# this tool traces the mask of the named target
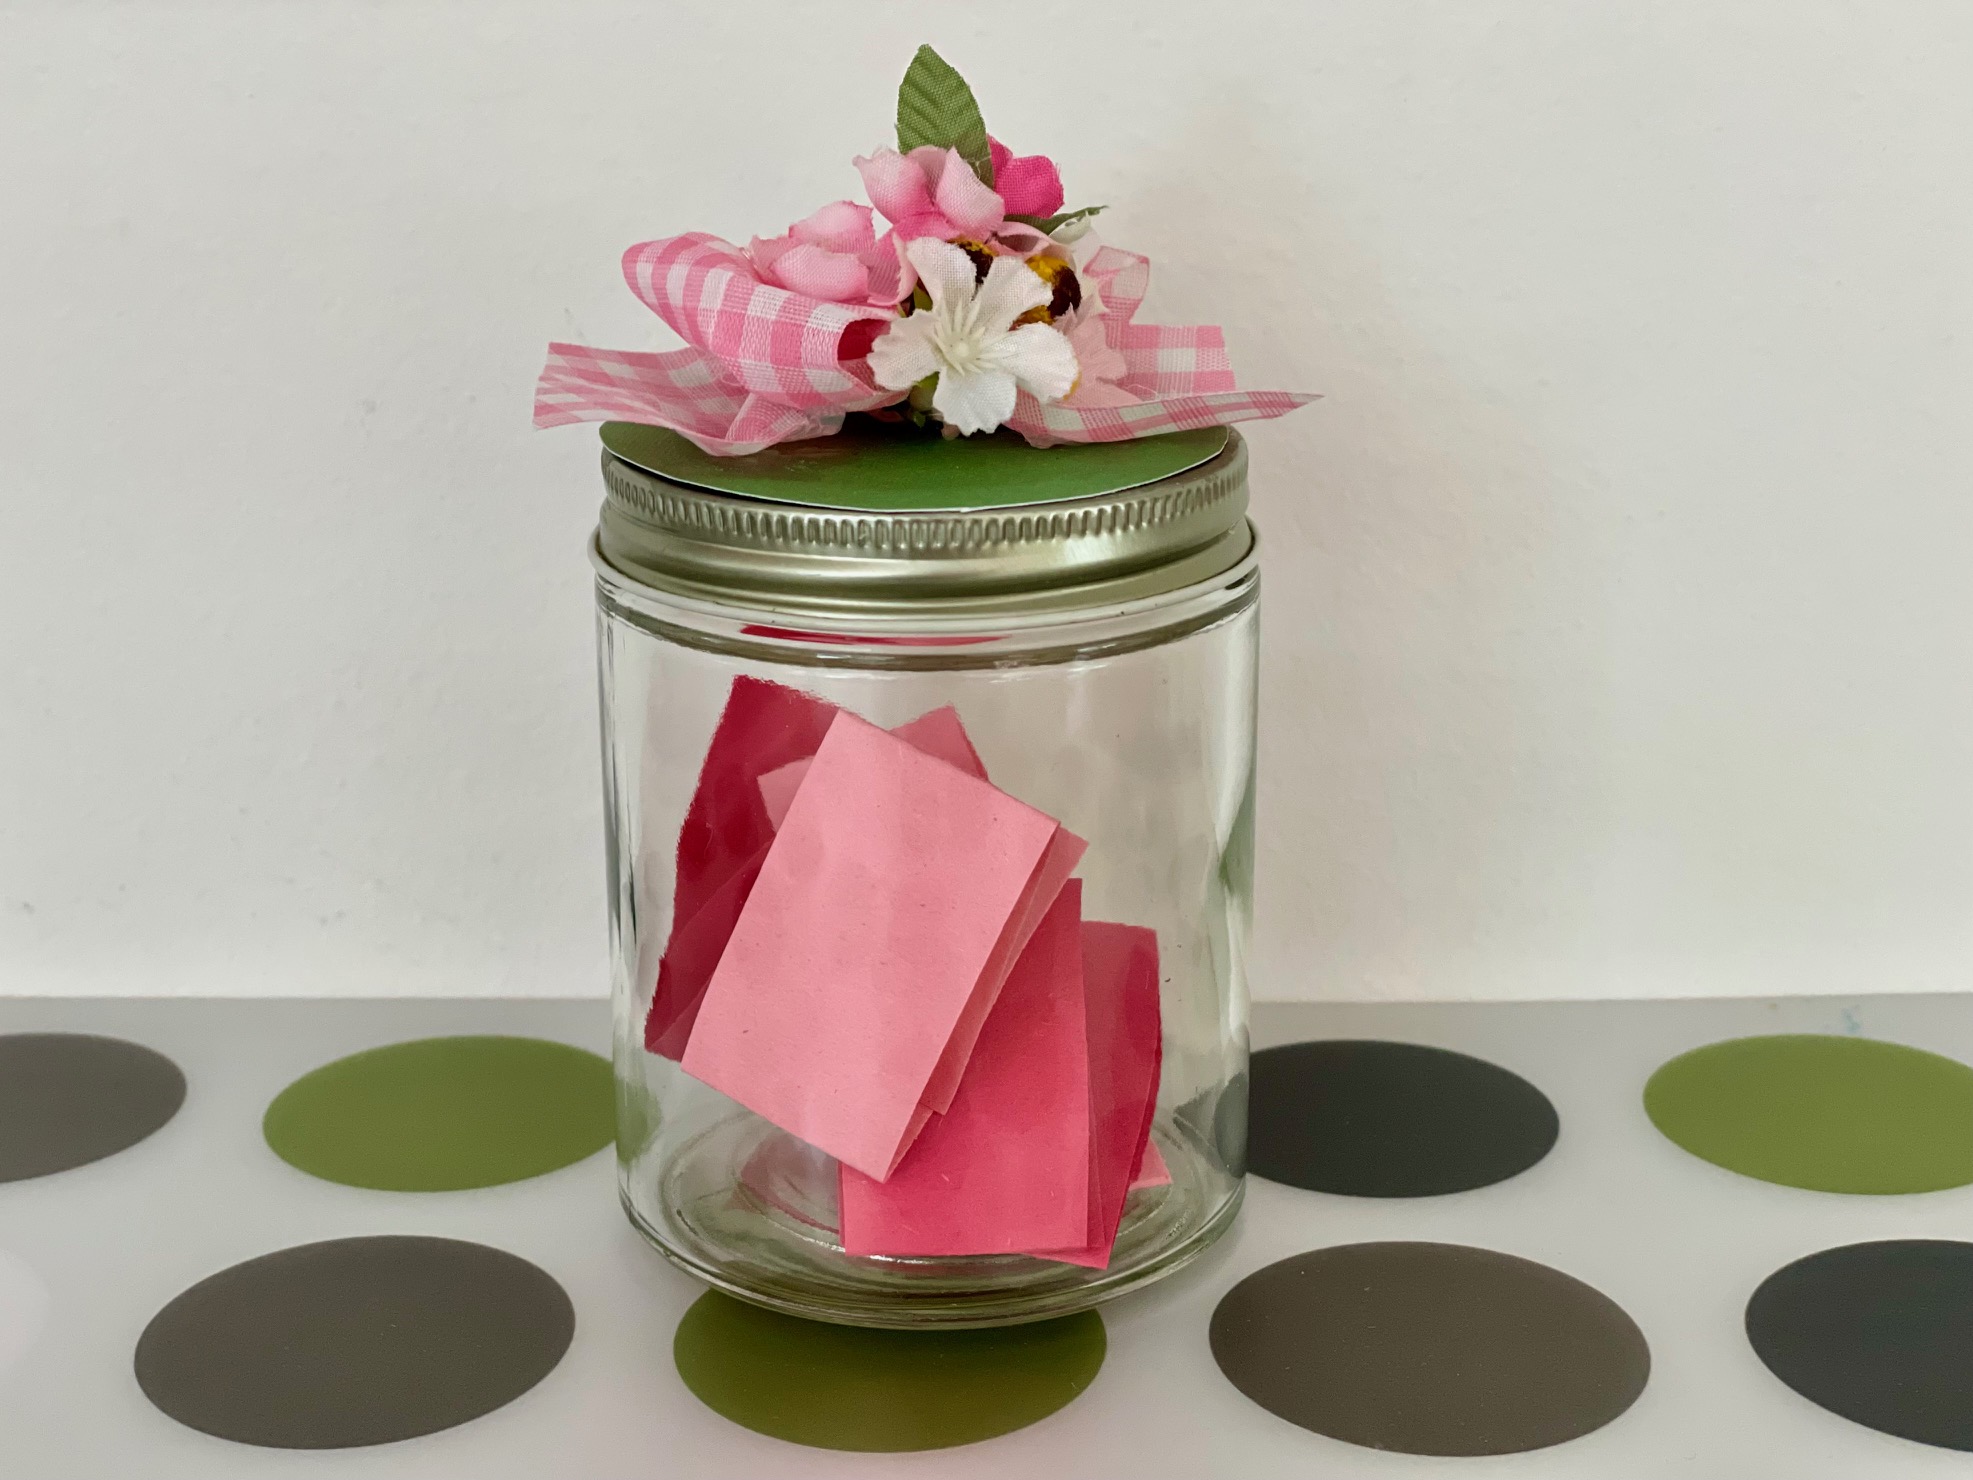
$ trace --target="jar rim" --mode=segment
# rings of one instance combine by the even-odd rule
[[[1246,444],[1235,430],[1218,456],[1178,475],[1096,498],[954,513],[820,510],[715,492],[661,478],[605,452],[601,461],[607,492],[591,549],[600,575],[631,587],[731,608],[880,621],[895,617],[968,619],[1058,616],[1153,598],[1208,582],[1250,558],[1256,542],[1247,521]]]

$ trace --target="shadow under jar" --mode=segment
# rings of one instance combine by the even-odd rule
[[[1216,456],[1174,477],[1094,498],[968,511],[843,511],[735,496],[674,482],[605,451],[606,498],[595,543],[613,968],[620,1192],[633,1224],[679,1267],[739,1297],[802,1316],[877,1327],[953,1327],[1021,1322],[1082,1310],[1174,1271],[1207,1248],[1235,1219],[1243,1190],[1259,580],[1242,439],[1232,433]],[[1149,1139],[1170,1180],[1130,1190],[1107,1264],[1097,1268],[1026,1254],[895,1256],[846,1254],[840,1234],[837,1162],[646,1047],[655,985],[675,935],[681,838],[716,728],[738,681],[764,679],[890,728],[951,705],[995,788],[1054,818],[1089,845],[1079,864],[1083,917],[1155,931],[1161,1054]]]

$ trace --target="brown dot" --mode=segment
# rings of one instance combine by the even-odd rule
[[[0,1183],[36,1177],[85,1165],[123,1150],[147,1138],[174,1117],[187,1092],[183,1074],[173,1062],[153,1050],[122,1040],[85,1034],[33,1033],[0,1036]]]
[[[334,1240],[281,1250],[223,1270],[178,1295],[151,1320],[135,1348],[135,1377],[151,1402],[184,1425],[237,1442],[277,1448],[326,1449],[382,1444],[442,1430],[476,1418],[521,1396],[552,1371],[573,1339],[574,1309],[556,1280],[522,1258],[483,1245],[434,1237],[382,1236]]]
[[[1299,1427],[1365,1447],[1437,1456],[1504,1454],[1543,1448],[1589,1433],[1620,1416],[1643,1391],[1651,1363],[1645,1339],[1625,1313],[1600,1292],[1558,1271],[1511,1255],[1456,1245],[1393,1242],[1347,1245],[1305,1253],[1266,1267],[1234,1286],[1216,1308],[1209,1331],[1214,1357],[1229,1380],[1258,1404]]]

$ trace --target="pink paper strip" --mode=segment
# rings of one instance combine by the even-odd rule
[[[982,995],[1009,922],[1028,913],[1039,870],[1061,830],[1054,819],[846,712],[830,728],[770,850],[704,997],[683,1061],[686,1070],[800,1138],[877,1179],[887,1178],[908,1146],[920,1101],[949,1044]],[[759,792],[748,777],[747,800],[760,809]]]
[[[944,1113],[950,1106],[980,1033],[1007,976],[1045,914],[1087,849],[1086,841],[1058,827],[1038,861],[1015,913],[1008,919],[982,973],[980,989],[965,1008],[925,1088],[921,1103],[935,1113]]]
[[[1100,922],[1085,922],[1083,932],[1087,1026],[1090,1049],[1093,1175],[1088,1213],[1089,1236],[1084,1246],[1034,1251],[1041,1257],[1092,1268],[1107,1268],[1129,1188],[1144,1160],[1161,1070],[1162,1041],[1157,937],[1150,929]]]
[[[840,1175],[841,1233],[851,1255],[929,1256],[998,1254],[1078,1243],[1088,1237],[1090,1158],[1089,1064],[1080,926],[1080,882],[1072,880],[1060,891],[1011,973],[981,1032],[949,1112],[933,1118],[891,1177],[882,1183],[846,1165]]]

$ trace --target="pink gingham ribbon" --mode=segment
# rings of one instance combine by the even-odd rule
[[[846,411],[868,409],[902,399],[902,394],[875,386],[861,360],[845,362],[838,357],[844,333],[857,320],[891,317],[887,309],[819,301],[762,282],[741,250],[708,234],[694,233],[633,246],[623,257],[623,274],[632,291],[686,342],[689,348],[660,354],[606,351],[553,343],[536,389],[535,425],[542,428],[611,418],[670,427],[715,455],[743,455],[783,441],[833,434]]]
[[[890,318],[890,309],[812,299],[763,282],[741,250],[707,234],[693,233],[634,246],[624,256],[623,271],[632,291],[686,341],[688,348],[662,353],[608,351],[552,343],[536,389],[534,421],[538,428],[612,419],[669,427],[713,455],[743,455],[780,442],[833,435],[847,413],[902,401],[904,393],[876,386],[863,358],[841,359],[844,332],[857,320]],[[1278,416],[1316,398],[1298,393],[1238,390],[1218,326],[1151,326],[1132,322],[1148,287],[1149,259],[1105,245],[1081,271],[1102,298],[1104,338],[1127,365],[1117,387],[1139,399],[1101,406],[1045,405],[1023,391],[1008,425],[1034,445],[1125,440],[1190,428]]]
[[[1033,445],[1046,447],[1060,443],[1120,441],[1198,427],[1277,417],[1317,398],[1305,393],[1237,390],[1221,328],[1212,325],[1178,326],[1134,324],[1134,318],[1148,290],[1150,267],[1148,258],[1105,245],[1082,268],[1079,275],[1100,294],[1104,310],[1100,323],[1110,348],[1121,354],[1127,370],[1118,387],[1140,398],[1130,403],[1083,407],[1062,403],[1044,404],[1022,391],[1009,425]]]

